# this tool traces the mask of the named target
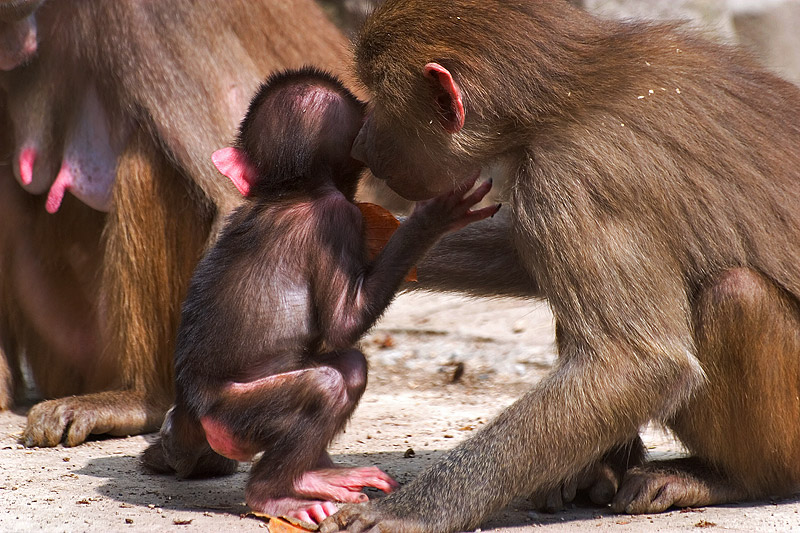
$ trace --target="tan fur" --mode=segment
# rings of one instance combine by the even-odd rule
[[[103,277],[103,293],[109,299],[106,338],[110,339],[109,347],[125,347],[122,351],[105,355],[120,360],[120,378],[124,387],[154,393],[160,403],[170,398],[172,391],[172,357],[162,358],[155,364],[142,358],[141,354],[153,350],[157,353],[173,354],[180,309],[194,265],[200,258],[212,218],[208,208],[187,201],[194,193],[191,182],[182,178],[143,133],[135,136],[120,161],[119,179],[115,188],[114,208],[106,227],[106,246]],[[155,404],[163,412],[167,405]]]

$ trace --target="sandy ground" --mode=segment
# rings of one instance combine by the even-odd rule
[[[350,465],[378,465],[403,483],[447,450],[479,428],[549,370],[554,359],[552,318],[545,306],[525,301],[468,299],[452,296],[411,294],[401,296],[378,326],[364,340],[363,347],[371,362],[370,385],[348,429],[330,448],[335,460]],[[224,479],[185,481],[143,473],[137,457],[154,436],[96,440],[75,448],[26,449],[16,443],[25,421],[23,411],[0,413],[0,532],[45,531],[244,531],[266,529],[265,524],[247,516],[243,498],[248,465],[242,465],[238,474]],[[574,506],[554,516],[537,512],[523,500],[484,523],[483,531],[519,532],[540,531],[613,531],[628,532],[687,531],[700,529],[750,532],[800,531],[800,498],[791,500],[668,512],[660,515],[630,516],[613,515],[606,509]],[[646,428],[645,441],[652,454],[661,457],[682,453],[680,447],[666,434],[655,428]]]

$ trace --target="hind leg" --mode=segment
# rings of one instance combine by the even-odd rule
[[[333,502],[361,502],[368,499],[360,490],[368,486],[390,491],[397,485],[390,477],[375,467],[359,468],[335,468],[326,452],[327,445],[342,429],[358,403],[366,387],[367,371],[366,360],[360,350],[350,349],[315,356],[311,365],[302,369],[267,376],[250,382],[229,384],[212,410],[200,419],[209,444],[220,454],[235,459],[250,459],[255,453],[264,452],[252,469],[246,490],[246,500],[251,509],[277,516],[284,515],[315,523],[319,522],[336,511],[337,507]]]
[[[175,473],[182,478],[200,478],[230,475],[236,471],[238,463],[215,452],[208,443],[200,421],[186,412],[182,405],[175,405],[166,414],[158,439],[145,450],[141,460],[144,466],[157,473]]]
[[[671,506],[701,506],[791,493],[800,487],[800,310],[795,299],[764,276],[747,269],[735,269],[726,272],[699,294],[694,311],[695,337],[698,357],[707,377],[707,384],[669,421],[669,425],[694,456],[687,459],[650,463],[629,471],[612,505],[613,510],[634,513],[660,512]]]

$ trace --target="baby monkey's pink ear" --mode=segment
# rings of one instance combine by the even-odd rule
[[[215,151],[212,155],[212,160],[217,169],[224,175],[230,179],[243,196],[248,196],[255,182],[257,175],[254,167],[249,163],[241,150],[233,147],[227,147]]]

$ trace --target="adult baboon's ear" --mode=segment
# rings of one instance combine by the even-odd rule
[[[436,102],[440,110],[441,122],[446,131],[450,133],[457,133],[463,127],[465,119],[465,113],[463,105],[462,93],[458,85],[454,80],[449,70],[437,63],[427,63],[424,68],[424,75],[435,83],[437,92]]]

